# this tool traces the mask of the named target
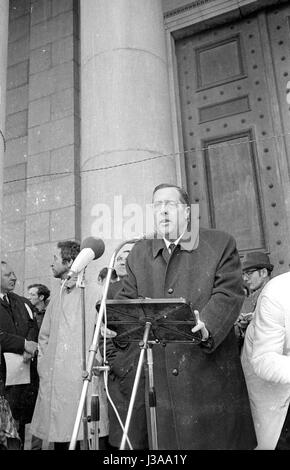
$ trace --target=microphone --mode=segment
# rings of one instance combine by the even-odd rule
[[[99,258],[103,255],[105,249],[105,245],[102,239],[91,237],[87,237],[89,238],[84,239],[80,247],[80,252],[75,259],[68,273],[67,277],[68,281],[74,274],[78,274],[80,272],[88,265],[90,261],[95,260]]]

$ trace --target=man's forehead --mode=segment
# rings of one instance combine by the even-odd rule
[[[28,292],[32,294],[37,294],[38,292],[38,288],[36,287],[32,287],[28,289]]]
[[[8,275],[14,273],[13,269],[12,268],[9,264],[5,263],[1,263],[1,267],[2,273]]]
[[[156,191],[153,198],[154,201],[160,200],[165,200],[180,201],[180,195],[177,189],[173,187],[169,187],[167,188],[162,188]]]
[[[53,255],[57,257],[61,257],[61,249],[57,247],[55,247],[55,249],[53,251]]]

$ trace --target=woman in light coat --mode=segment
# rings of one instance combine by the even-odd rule
[[[242,364],[246,380],[258,443],[257,449],[270,450],[275,448],[280,436],[287,412],[290,400],[290,293],[289,289],[290,283],[290,272],[278,276],[268,282],[259,297],[253,319],[247,330],[242,355]]]

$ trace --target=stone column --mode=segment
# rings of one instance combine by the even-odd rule
[[[108,223],[107,232],[112,236],[105,237],[106,251],[101,261],[102,266],[106,265],[114,247],[128,232],[122,230],[122,214],[126,221],[137,208],[127,204],[136,204],[144,210],[151,197],[153,187],[162,182],[176,182],[175,159],[172,155],[173,151],[166,51],[161,0],[147,0],[143,1],[129,0],[81,0],[81,165],[82,199],[82,238],[93,235],[97,237],[100,218],[99,204],[109,205],[103,210]],[[142,221],[138,220],[136,230],[142,232]]]
[[[7,64],[8,31],[9,7],[9,0],[0,0],[0,234],[2,233],[2,229],[3,199],[3,171],[4,163],[3,165],[5,146],[5,124],[6,112],[5,114],[6,106],[6,86]],[[0,260],[1,258],[1,243],[0,245]]]

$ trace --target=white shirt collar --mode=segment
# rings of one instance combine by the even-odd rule
[[[176,247],[183,235],[184,235],[185,231],[180,235],[180,237],[173,242],[168,240],[165,238],[163,238],[164,241],[169,252],[169,246],[173,243]]]

